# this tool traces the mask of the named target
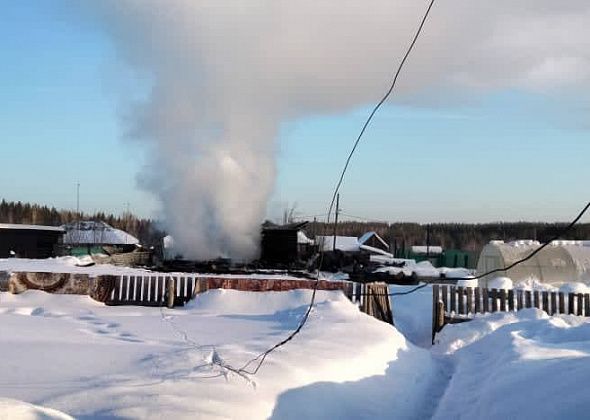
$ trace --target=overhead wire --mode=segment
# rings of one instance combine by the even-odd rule
[[[412,39],[412,40],[394,74],[392,81],[388,89],[381,99],[372,109],[365,121],[348,155],[335,187],[326,217],[326,224],[330,223],[331,215],[334,209],[334,205],[350,163],[367,129],[377,112],[393,92],[400,74],[421,33],[424,26],[429,16],[435,0],[430,0],[428,6]],[[284,339],[250,360],[239,369],[238,372],[253,375],[257,373],[264,363],[269,354],[286,344],[298,335],[307,322],[314,306],[320,279],[320,271],[324,257],[324,244],[320,244],[320,253],[317,276],[312,291],[312,295],[308,307],[296,329]],[[247,369],[252,365],[256,366],[252,369]]]
[[[573,220],[556,234],[546,241],[542,243],[539,247],[535,249],[526,256],[516,261],[505,267],[491,270],[475,276],[459,277],[448,277],[444,279],[447,281],[461,281],[478,280],[493,274],[504,272],[504,273],[521,264],[531,259],[545,248],[555,241],[557,241],[565,235],[577,224],[590,208],[590,200]],[[411,294],[429,285],[431,283],[424,283],[412,289],[402,292],[396,292],[380,295],[393,296],[402,296]]]

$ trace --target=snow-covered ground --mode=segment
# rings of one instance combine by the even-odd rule
[[[363,314],[339,292],[319,292],[317,306],[304,330],[293,341],[270,356],[258,374],[246,379],[209,362],[220,360],[234,367],[241,367],[247,360],[284,337],[296,326],[310,298],[310,291],[273,292],[263,293],[214,290],[201,295],[187,307],[173,310],[135,307],[107,307],[84,296],[54,295],[30,290],[20,295],[0,294],[0,396],[58,410],[75,417],[190,418],[303,418],[360,418],[395,414],[395,418],[425,418],[433,412],[435,402],[425,404],[422,397],[440,389],[438,368],[428,351],[414,346],[392,327]]]
[[[93,264],[92,259],[88,256],[83,257],[67,256],[43,259],[7,258],[0,258],[0,272],[39,272],[62,273],[87,274],[93,277],[101,275],[138,275],[159,274],[143,268],[133,268],[120,266],[116,266],[111,264]],[[214,276],[218,278],[230,278],[234,277],[258,279],[283,279],[301,280],[300,277],[291,276],[283,274],[277,274],[271,270],[266,273],[262,271],[255,274],[238,274],[240,275],[212,273],[214,274],[201,273],[197,274],[177,273],[159,273],[167,275],[184,275],[207,276]],[[348,275],[343,273],[336,273],[322,272],[320,276],[321,280],[335,281],[348,280]]]
[[[513,314],[499,313],[488,315],[467,323],[446,326],[438,337],[438,342],[431,351],[449,364],[449,383],[434,415],[434,419],[510,419],[514,418],[539,419],[587,419],[590,412],[590,386],[587,381],[590,374],[590,322],[585,318],[570,316],[550,317],[538,309],[526,309]]]
[[[85,296],[47,294],[36,290],[16,295],[0,292],[0,419],[36,418],[163,418],[340,418],[344,419],[375,418],[410,419],[584,418],[590,409],[590,386],[585,379],[590,372],[590,320],[572,316],[550,317],[535,309],[481,316],[467,323],[446,326],[431,347],[431,289],[429,285],[412,294],[392,297],[395,328],[363,314],[339,292],[318,292],[317,304],[301,334],[269,356],[257,375],[236,375],[226,367],[241,368],[248,360],[289,335],[304,314],[312,291],[268,292],[241,292],[229,290],[209,290],[183,308],[108,307]],[[541,289],[548,286],[532,282],[515,286]],[[391,286],[390,291],[406,292],[415,286]],[[561,288],[579,289],[584,285],[565,285]]]
[[[90,266],[86,266],[93,261],[88,257],[82,257],[67,256],[61,257],[42,259],[8,258],[0,259],[0,271],[11,272],[47,272],[64,273],[87,274],[91,276],[108,275],[139,275],[149,273],[149,270],[117,266],[109,264],[97,264]]]

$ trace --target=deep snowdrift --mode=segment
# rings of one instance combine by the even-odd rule
[[[587,418],[590,408],[588,377],[590,376],[590,323],[587,319],[571,316],[550,317],[536,309],[526,309],[514,314],[492,314],[464,324],[446,326],[438,337],[438,342],[433,349],[434,353],[451,359],[454,369],[449,385],[433,418],[437,419],[464,418],[469,419],[529,418],[534,419]]]
[[[214,290],[201,295],[187,307],[175,310],[134,307],[108,307],[81,296],[52,295],[32,290],[16,296],[0,292],[0,396],[53,408],[74,416],[154,418],[266,418],[273,415],[277,417],[359,418],[377,415],[393,415],[397,418],[425,418],[434,411],[435,401],[424,403],[424,397],[439,390],[437,368],[428,351],[413,347],[395,329],[363,314],[339,292],[318,292],[318,304],[300,335],[270,356],[259,373],[248,380],[207,362],[215,360],[237,367],[287,335],[297,324],[310,298],[310,291],[256,293]]]
[[[20,401],[11,399],[0,398],[0,419],[13,420],[70,420],[73,418],[56,410],[46,408],[37,406]]]

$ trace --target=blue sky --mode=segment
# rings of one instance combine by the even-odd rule
[[[556,101],[554,96],[505,89],[486,93],[468,104],[433,108],[395,105],[385,107],[367,133],[351,167],[342,190],[342,207],[347,214],[369,219],[426,222],[444,221],[567,220],[574,216],[588,198],[590,144],[588,131],[569,110],[571,103]],[[100,28],[74,18],[52,1],[11,1],[4,5],[0,33],[0,137],[2,143],[0,189],[2,198],[42,203],[62,208],[75,208],[76,183],[80,181],[82,210],[122,212],[128,202],[133,211],[146,216],[154,216],[154,201],[137,187],[136,178],[143,161],[141,146],[123,141],[120,97],[140,95],[147,84],[132,78],[134,74],[117,60],[113,45]],[[345,113],[284,122],[279,139],[278,176],[269,211],[274,217],[285,206],[296,204],[299,215],[324,214],[340,169],[368,110],[361,107]]]

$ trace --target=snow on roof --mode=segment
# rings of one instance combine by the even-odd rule
[[[64,244],[78,244],[111,245],[130,245],[139,244],[139,240],[133,236],[121,230],[114,228],[103,222],[87,221],[75,222],[65,225],[66,234],[64,238]]]
[[[314,243],[314,241],[306,236],[304,232],[300,230],[298,230],[297,233],[297,242],[298,244],[302,244],[313,245]]]
[[[60,232],[65,233],[65,231],[62,227],[52,226],[37,225],[19,224],[4,224],[0,223],[0,229],[13,230],[36,230],[49,231]]]
[[[357,237],[351,236],[336,236],[336,249],[347,252],[356,252],[360,250],[360,245]],[[330,251],[334,249],[334,236],[316,236],[316,243],[321,246],[322,246],[325,251]]]
[[[379,248],[377,248],[366,245],[361,244],[359,247],[361,249],[369,252],[373,254],[378,254],[392,259],[394,258],[393,254],[387,252]]]
[[[356,252],[363,250],[375,254],[380,254],[389,257],[393,257],[393,255],[381,249],[365,245],[356,237],[348,236],[336,236],[336,249],[346,252]],[[326,251],[330,251],[334,249],[334,236],[316,236],[316,242],[319,246],[323,244],[323,249]]]
[[[411,249],[413,254],[442,254],[444,249],[440,246],[412,246]]]
[[[502,247],[507,247],[520,248],[527,247],[534,248],[539,246],[542,244],[538,240],[522,239],[508,242],[505,242],[501,240],[493,240],[489,242],[490,245],[494,245]],[[552,241],[549,245],[553,247],[570,246],[586,247],[590,247],[590,240],[573,240],[561,239]]]
[[[370,238],[374,236],[375,238],[387,248],[389,248],[389,244],[384,240],[375,232],[373,230],[362,235],[357,241],[361,244],[365,244]]]

